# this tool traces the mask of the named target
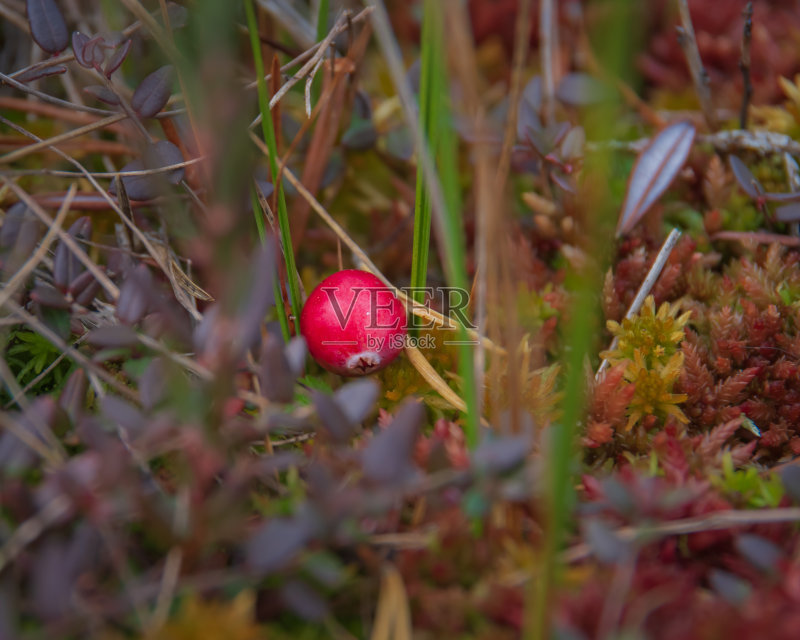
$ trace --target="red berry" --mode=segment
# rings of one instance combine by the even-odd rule
[[[344,376],[360,376],[385,368],[403,349],[407,328],[406,311],[394,293],[375,276],[367,272],[358,270],[342,270],[328,277],[315,288],[307,299],[300,316],[300,332],[304,337],[312,357],[322,366],[328,370]]]

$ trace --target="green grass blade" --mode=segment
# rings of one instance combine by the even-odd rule
[[[442,187],[445,209],[442,222],[444,251],[443,262],[449,285],[467,291],[470,285],[466,269],[466,256],[458,160],[458,140],[453,126],[449,95],[449,83],[445,67],[443,6],[439,0],[426,0],[423,27],[423,52],[421,76],[420,119],[424,137],[435,157]],[[462,392],[467,409],[465,417],[465,434],[468,446],[473,449],[478,443],[480,422],[479,418],[473,354],[474,346],[469,340],[464,327],[459,324],[457,338],[459,349],[459,372],[462,382]],[[417,206],[423,217],[415,218],[414,257],[417,262],[417,270],[412,272],[413,286],[424,286],[430,230],[430,204],[427,194],[422,202],[418,201]],[[414,273],[419,280],[414,284]]]
[[[286,268],[289,295],[292,314],[295,319],[299,321],[300,309],[300,297],[299,286],[293,251],[285,195],[282,185],[278,180],[278,161],[277,146],[264,76],[265,75],[255,14],[252,0],[244,1],[257,79],[258,99],[261,116],[262,131],[269,154],[269,162],[271,175],[277,191],[278,210],[277,215]]]
[[[276,270],[273,280],[273,289],[276,307],[282,335],[285,342],[289,341],[291,336],[287,318],[285,306],[280,285],[280,279]],[[251,201],[260,242],[263,244],[267,241],[263,212],[255,188],[251,188]]]
[[[316,24],[316,42],[320,42],[326,37],[328,29],[329,5],[329,0],[319,0]],[[322,76],[318,73],[315,77],[312,84],[312,95],[314,105],[318,102],[321,93],[322,83]]]
[[[419,121],[422,134],[427,142],[432,154],[436,155],[437,145],[435,138],[434,117],[438,109],[437,98],[442,88],[432,84],[436,55],[441,49],[437,31],[435,17],[430,16],[432,7],[426,2],[424,8],[425,13],[422,25],[419,97]],[[412,298],[419,303],[425,303],[425,293],[423,289],[426,285],[430,239],[431,219],[431,202],[425,185],[423,164],[419,160],[417,167],[411,275]]]

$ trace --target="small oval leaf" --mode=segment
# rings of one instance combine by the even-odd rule
[[[396,414],[389,425],[376,433],[363,452],[362,457],[362,467],[366,477],[375,482],[389,484],[404,484],[413,475],[415,468],[412,458],[416,439],[425,414],[424,406],[419,401],[411,400],[405,402]]]
[[[629,180],[627,192],[619,220],[616,235],[618,237],[632,230],[646,212],[667,189],[685,163],[695,137],[696,129],[692,124],[684,121],[670,125],[657,134],[640,155],[633,169]]]
[[[116,50],[104,67],[104,74],[109,77],[121,66],[127,56],[132,44],[132,40],[128,39],[120,46]]]
[[[765,192],[764,188],[758,180],[750,171],[746,166],[743,161],[733,155],[729,155],[728,161],[735,178],[741,187],[751,198],[756,199],[762,196]]]
[[[31,69],[14,77],[14,79],[21,83],[31,82],[38,79],[55,75],[60,75],[66,72],[67,68],[62,65],[57,65]]]
[[[53,267],[53,275],[56,286],[62,291],[66,291],[68,287],[85,269],[81,261],[75,256],[70,248],[63,242],[59,242],[54,252]],[[91,220],[87,215],[75,221],[69,229],[68,234],[76,239],[88,240],[91,236]]]
[[[92,85],[84,88],[84,92],[92,96],[96,99],[110,105],[115,106],[119,104],[119,98],[115,93],[106,87],[101,85]]]
[[[563,103],[574,106],[585,106],[597,104],[609,100],[613,95],[613,90],[604,82],[586,73],[580,72],[574,72],[564,75],[556,91],[556,97]]]
[[[26,5],[27,13],[33,39],[42,49],[51,54],[57,54],[64,50],[69,44],[69,35],[63,15],[54,0],[27,0]]]
[[[72,33],[72,47],[76,62],[85,68],[92,68],[93,64],[93,59],[88,50],[87,52],[87,45],[89,42],[89,37],[78,31]]]
[[[145,118],[154,116],[166,105],[171,92],[172,76],[173,69],[171,65],[165,65],[147,76],[136,89],[131,99],[131,106],[139,116]]]

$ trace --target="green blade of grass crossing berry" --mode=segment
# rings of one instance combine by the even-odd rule
[[[277,191],[278,210],[277,215],[286,268],[288,289],[292,314],[296,321],[300,318],[300,296],[288,218],[288,214],[283,186],[278,180],[278,160],[277,146],[265,80],[264,64],[261,55],[260,43],[253,4],[253,0],[244,0],[245,8],[257,79],[258,98],[263,135],[269,154],[268,159],[273,182]]]

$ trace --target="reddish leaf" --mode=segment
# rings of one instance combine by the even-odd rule
[[[62,51],[69,45],[69,35],[64,18],[54,0],[27,0],[26,5],[27,13],[33,39],[42,49],[51,54],[56,54]]]
[[[148,75],[140,84],[135,91],[131,99],[131,106],[138,115],[144,118],[151,117],[160,112],[167,102],[171,93],[172,75],[172,65],[166,65]]]
[[[616,233],[617,237],[629,232],[669,186],[684,164],[692,145],[696,132],[695,126],[687,122],[678,122],[663,129],[640,155],[634,167],[629,180],[627,193],[622,209]]]

